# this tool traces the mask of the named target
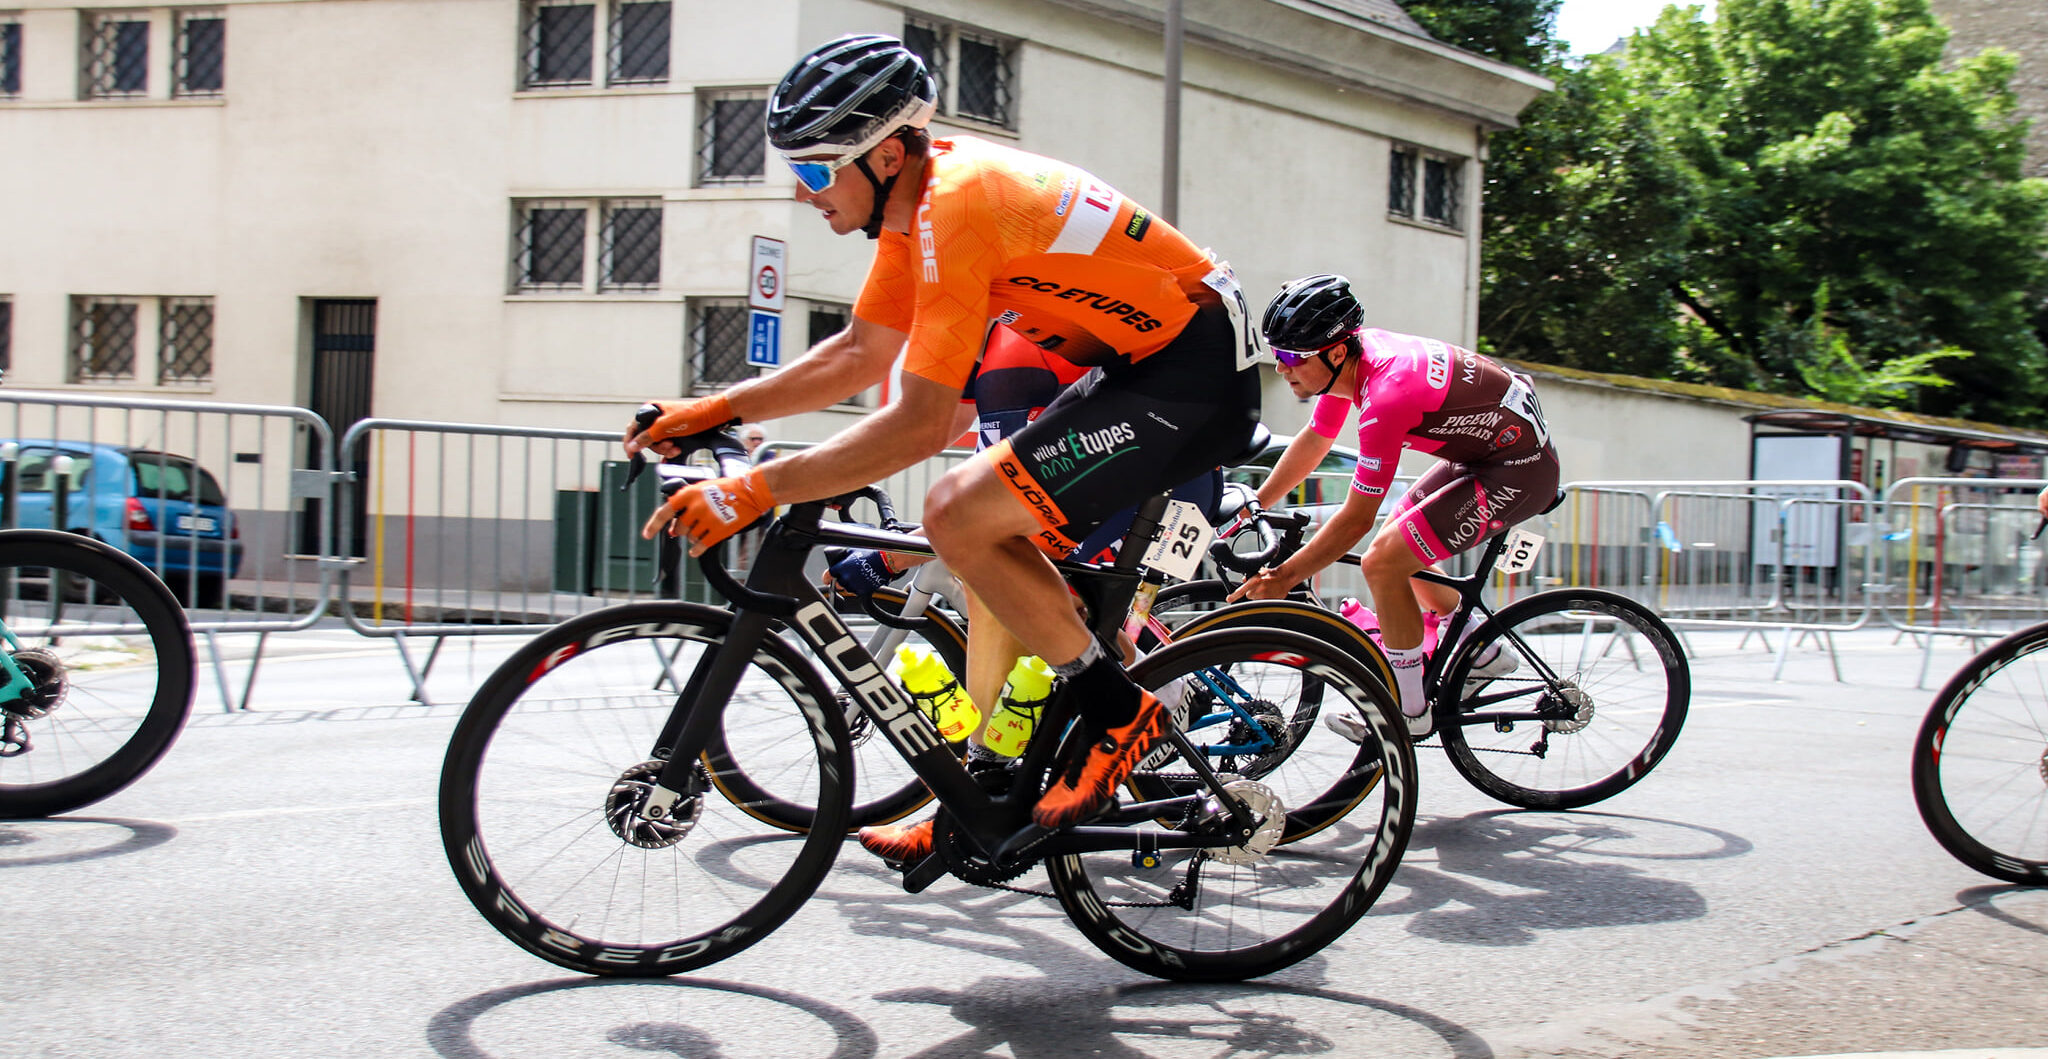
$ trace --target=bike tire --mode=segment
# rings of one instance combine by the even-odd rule
[[[851,754],[844,721],[825,682],[802,655],[776,635],[762,640],[730,701],[695,705],[724,711],[795,706],[808,723],[807,734],[782,746],[788,769],[810,776],[817,826],[804,835],[763,827],[758,818],[713,795],[701,757],[698,786],[677,802],[674,819],[687,824],[648,825],[632,810],[660,761],[654,746],[694,662],[727,637],[734,615],[724,610],[674,601],[615,606],[573,618],[528,642],[487,678],[456,723],[441,773],[439,808],[444,849],[465,894],[489,923],[529,953],[587,975],[638,976],[674,975],[727,958],[766,936],[814,894],[841,846],[850,799]]]
[[[1689,664],[1675,634],[1649,609],[1625,596],[1596,589],[1569,589],[1538,593],[1502,608],[1476,630],[1443,667],[1446,675],[1433,706],[1442,743],[1453,767],[1479,790],[1504,803],[1531,809],[1572,809],[1608,799],[1643,779],[1671,749],[1683,727],[1690,700]],[[1495,642],[1515,657],[1515,670],[1503,676],[1472,678],[1475,664]],[[1506,715],[1529,712],[1532,702],[1570,712],[1570,718],[1513,721]],[[1565,683],[1561,693],[1540,675],[1545,668]],[[1626,665],[1607,665],[1621,652],[1628,654]],[[1491,696],[1504,696],[1504,702],[1480,705]]]
[[[0,757],[0,819],[37,818],[78,809],[116,794],[151,769],[175,743],[189,714],[195,690],[195,649],[185,614],[164,584],[142,563],[104,542],[66,532],[39,530],[0,531],[0,617],[25,650],[49,653],[31,656],[40,676],[48,659],[63,667],[63,696],[41,717],[23,699],[3,707],[29,741],[29,748]]]
[[[1361,918],[1390,883],[1414,827],[1417,800],[1414,756],[1396,712],[1385,708],[1379,679],[1350,653],[1325,641],[1281,630],[1244,628],[1219,630],[1177,641],[1140,661],[1131,671],[1134,681],[1153,688],[1205,668],[1243,664],[1291,666],[1316,673],[1329,693],[1359,710],[1368,730],[1358,754],[1376,760],[1376,806],[1314,836],[1280,844],[1245,863],[1234,863],[1207,850],[1158,849],[1158,863],[1140,867],[1133,851],[1144,846],[1143,833],[1171,834],[1175,825],[1152,821],[1136,825],[1132,847],[1051,857],[1045,861],[1051,886],[1068,916],[1091,942],[1123,964],[1148,975],[1183,981],[1237,981],[1277,972],[1323,949]],[[1178,888],[1192,907],[1167,903]]]
[[[1325,687],[1311,674],[1285,693],[1286,746],[1246,762],[1217,755],[1217,743],[1191,735],[1191,741],[1208,752],[1219,770],[1234,771],[1264,783],[1270,776],[1291,807],[1283,842],[1293,842],[1322,830],[1349,814],[1377,783],[1367,746],[1360,744],[1357,758],[1341,770],[1287,765],[1295,753],[1317,748],[1340,750],[1344,738],[1321,723],[1344,706],[1326,702]],[[1397,711],[1391,691],[1393,675],[1378,647],[1357,626],[1328,610],[1292,601],[1242,601],[1190,621],[1176,632],[1176,640],[1209,632],[1227,630],[1281,630],[1302,634],[1346,652],[1378,679],[1373,691],[1383,709]],[[1148,770],[1134,772],[1130,787],[1143,800],[1161,799],[1190,788],[1192,775],[1171,776],[1172,756]],[[1187,714],[1208,706],[1202,695],[1215,696],[1197,680]],[[1309,758],[1327,758],[1327,754],[1309,754]]]
[[[1933,837],[1963,864],[1994,879],[2024,885],[2048,885],[2048,691],[2048,657],[2038,653],[2048,648],[2048,625],[2035,625],[1999,640],[1974,657],[1946,683],[1934,700],[1914,740],[1911,781],[1919,813]]]
[[[807,831],[812,825],[816,807],[779,788],[779,777],[768,771],[748,769],[744,753],[734,753],[735,736],[723,725],[706,751],[706,761],[715,784],[724,796],[764,822],[794,832]],[[927,805],[934,796],[885,739],[872,738],[872,729],[864,726],[860,735],[850,735],[855,758],[855,775],[866,789],[881,789],[883,793],[866,801],[856,801],[847,824],[848,830],[896,821]],[[942,612],[928,609],[912,634],[939,655],[954,674],[965,675],[966,639],[963,629]],[[899,613],[906,597],[896,589],[881,589],[874,596],[885,608]],[[802,726],[800,714],[778,715],[790,738],[801,735]],[[840,599],[840,613],[857,618],[862,612],[854,600]],[[756,727],[775,722],[776,718],[746,718],[742,722]],[[751,743],[772,745],[775,741],[756,733]],[[843,693],[837,696],[843,711],[847,700]],[[732,714],[726,714],[727,724],[736,720]],[[990,704],[976,704],[986,713]],[[886,669],[889,660],[879,659]]]

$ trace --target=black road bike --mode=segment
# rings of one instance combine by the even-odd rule
[[[1503,533],[1490,539],[1465,578],[1425,571],[1415,576],[1456,590],[1461,602],[1439,628],[1440,643],[1458,647],[1435,651],[1426,664],[1424,685],[1434,714],[1438,743],[1459,773],[1481,791],[1512,806],[1552,810],[1578,808],[1610,798],[1642,779],[1673,748],[1691,701],[1689,664],[1677,635],[1646,606],[1616,593],[1586,587],[1537,592],[1495,610],[1485,601],[1486,586],[1512,535]],[[1154,609],[1175,625],[1175,635],[1264,626],[1302,629],[1350,627],[1352,645],[1392,684],[1380,645],[1312,597],[1298,591],[1287,600],[1222,603],[1233,585],[1217,580],[1187,582],[1163,590]],[[1211,551],[1218,566],[1245,576],[1283,560],[1301,547],[1308,521],[1299,511],[1247,512],[1239,535],[1217,540]],[[1251,553],[1237,550],[1242,536],[1253,535],[1262,547]],[[1357,566],[1358,556],[1339,560]]]
[[[938,800],[934,855],[904,870],[902,886],[917,893],[944,876],[1003,889],[1037,867],[1070,921],[1110,956],[1149,975],[1182,980],[1236,980],[1276,972],[1322,949],[1364,914],[1392,878],[1414,823],[1414,761],[1382,680],[1352,653],[1286,630],[1240,629],[1184,638],[1140,660],[1131,677],[1151,689],[1221,666],[1257,687],[1317,683],[1326,702],[1359,715],[1365,735],[1342,749],[1343,766],[1364,791],[1340,823],[1283,843],[1289,808],[1268,785],[1217,769],[1170,725],[1177,774],[1163,797],[1117,802],[1093,820],[1056,832],[1034,826],[1029,813],[1054,771],[1085,749],[1071,733],[1077,705],[1056,694],[1025,754],[1005,768],[973,774],[804,574],[805,557],[825,545],[931,553],[922,537],[821,521],[822,503],[803,503],[769,526],[745,585],[708,553],[699,567],[731,609],[674,602],[628,604],[578,616],[527,644],[485,681],[457,724],[443,767],[439,802],[444,844],[456,877],[479,912],[511,940],[544,959],[584,973],[647,976],[687,972],[736,954],[781,925],[815,892],[845,842],[856,772],[841,690]],[[1097,634],[1112,637],[1145,575],[1139,558],[1156,532],[1163,496],[1142,509],[1117,565],[1058,564],[1087,605]],[[728,474],[744,464],[744,452],[728,435],[700,435],[686,444],[711,450]],[[801,831],[763,821],[763,804],[778,800],[809,815]],[[780,734],[800,720],[799,737],[748,742],[751,717]]]
[[[1912,753],[1912,783],[1917,806],[1925,825],[1944,848],[1970,868],[2006,882],[2048,886],[2048,655],[2048,622],[2022,629],[1990,645],[1959,670],[1937,694],[1917,734]]]
[[[150,769],[173,745],[189,713],[195,688],[195,651],[185,616],[166,585],[142,563],[104,542],[66,532],[43,530],[0,530],[0,819],[36,818],[81,808],[117,793]]]

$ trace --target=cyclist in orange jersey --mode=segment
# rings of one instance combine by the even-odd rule
[[[849,325],[779,372],[700,399],[665,403],[652,426],[628,430],[628,452],[739,420],[777,418],[834,404],[882,380],[901,351],[906,365],[898,400],[814,448],[782,456],[740,477],[717,479],[680,490],[646,527],[649,536],[673,519],[698,553],[780,504],[825,498],[863,486],[935,454],[952,439],[955,407],[990,324],[1001,323],[1066,360],[1104,369],[1070,388],[1029,426],[944,475],[925,499],[925,531],[941,556],[1011,633],[1064,676],[1081,714],[1090,750],[1057,775],[1033,813],[1042,827],[1064,827],[1099,813],[1162,730],[1160,702],[1137,687],[1076,614],[1049,555],[1064,556],[1107,515],[1219,465],[1246,445],[1259,416],[1258,342],[1232,274],[1166,223],[1078,167],[969,137],[932,140],[925,129],[935,108],[936,88],[921,60],[893,37],[841,37],[804,56],[770,95],[768,139],[797,175],[796,199],[817,208],[837,235],[861,231],[880,245]],[[866,837],[869,848],[905,863],[930,854],[928,823]]]

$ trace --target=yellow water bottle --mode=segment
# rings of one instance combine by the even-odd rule
[[[988,748],[1007,757],[1021,756],[1028,743],[1042,709],[1049,698],[1054,675],[1050,666],[1036,655],[1019,659],[1010,673],[986,735]]]
[[[923,647],[906,644],[899,646],[894,670],[917,706],[933,720],[942,736],[952,742],[964,741],[980,727],[981,714],[942,659]]]

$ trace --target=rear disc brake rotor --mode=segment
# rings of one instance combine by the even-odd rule
[[[64,664],[55,653],[41,648],[27,648],[14,653],[11,657],[31,686],[21,691],[8,701],[0,702],[0,711],[21,719],[36,719],[47,715],[61,703],[68,687]]]

